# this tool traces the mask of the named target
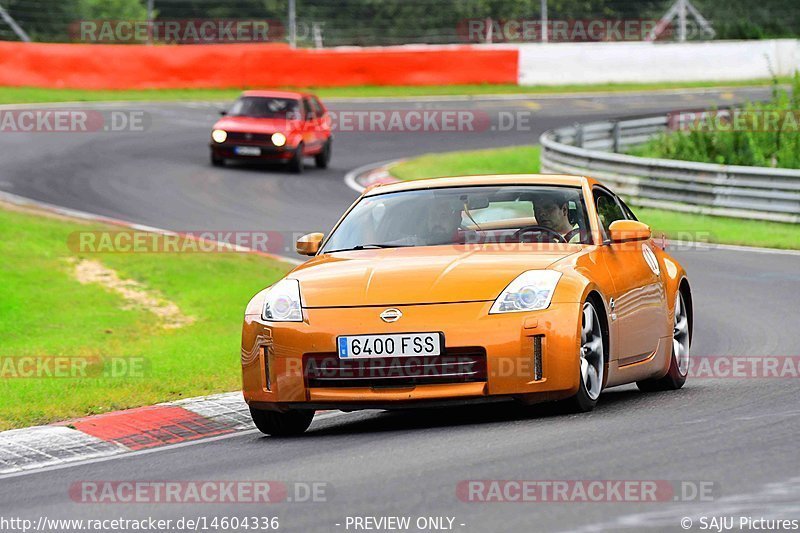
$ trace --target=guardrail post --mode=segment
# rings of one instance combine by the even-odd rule
[[[583,148],[584,129],[583,124],[577,123],[575,125],[575,129],[574,146],[581,148]]]
[[[615,153],[619,153],[620,149],[621,131],[621,122],[617,121],[613,123],[612,134],[612,151]]]

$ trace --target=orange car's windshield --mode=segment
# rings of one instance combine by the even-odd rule
[[[504,242],[590,243],[590,233],[581,189],[576,187],[507,185],[500,186],[456,187],[398,192],[365,197],[350,211],[325,244],[321,253],[372,248]]]
[[[288,119],[299,118],[300,114],[298,100],[290,98],[264,97],[252,97],[248,96],[239,98],[234,104],[229,112],[229,116],[236,116],[256,118],[271,118]]]

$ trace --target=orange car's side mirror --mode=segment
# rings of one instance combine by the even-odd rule
[[[312,256],[317,253],[324,237],[324,233],[310,233],[299,238],[296,242],[296,250],[298,254]]]
[[[621,243],[625,242],[646,240],[651,237],[651,230],[649,226],[641,222],[632,220],[617,220],[610,225],[610,238],[613,243]]]

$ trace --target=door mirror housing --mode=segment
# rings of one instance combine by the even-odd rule
[[[648,225],[638,221],[630,220],[616,220],[609,226],[611,243],[620,243],[646,240],[651,238],[651,230]]]
[[[310,256],[315,256],[320,247],[324,237],[324,233],[310,233],[299,238],[296,242],[296,250],[298,254]]]

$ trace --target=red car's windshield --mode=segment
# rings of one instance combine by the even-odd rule
[[[229,116],[235,116],[259,118],[300,119],[300,108],[298,100],[290,98],[266,97],[256,97],[246,96],[238,99],[234,104],[229,112]]]

